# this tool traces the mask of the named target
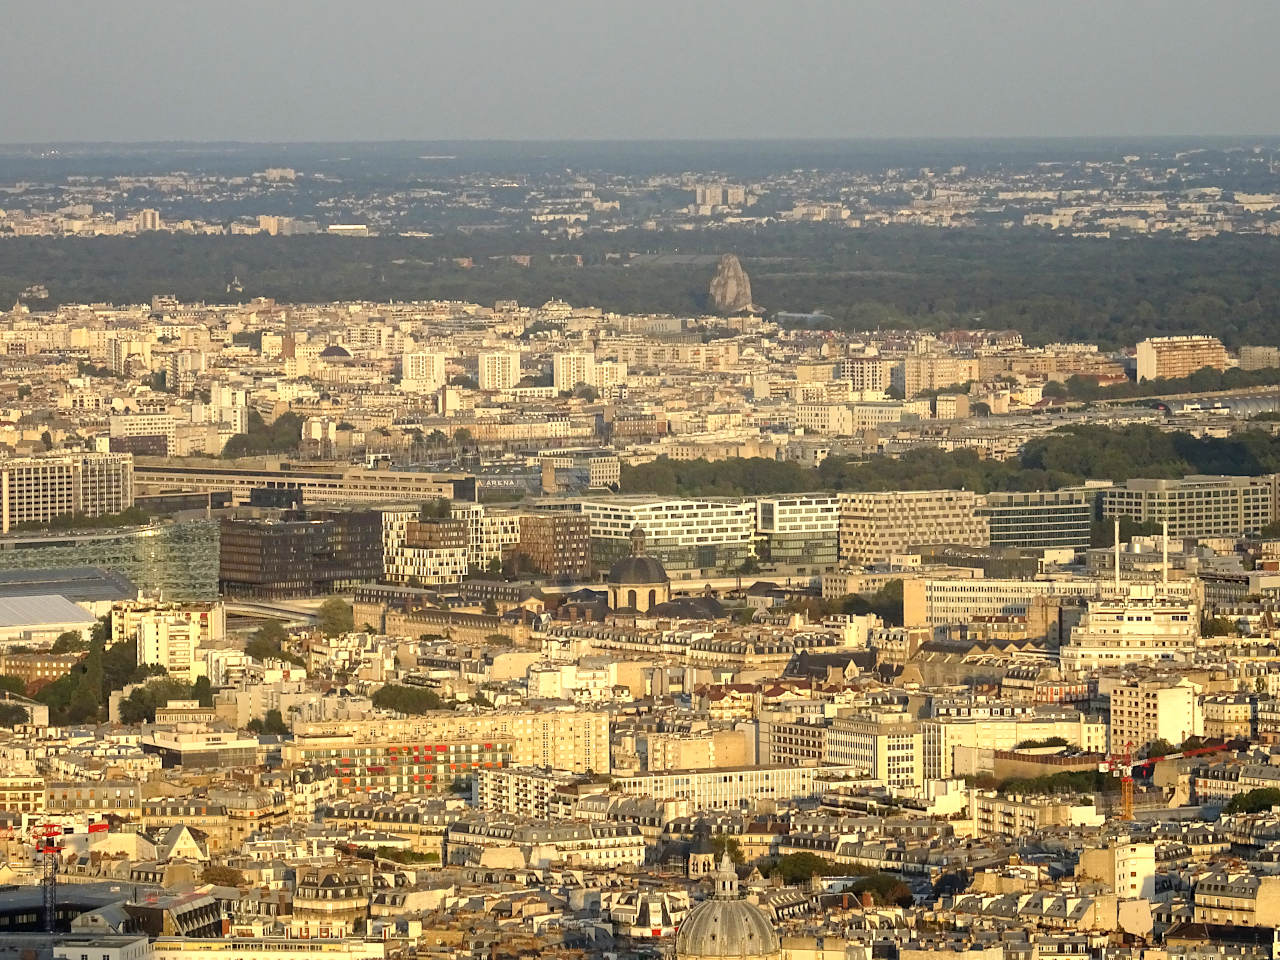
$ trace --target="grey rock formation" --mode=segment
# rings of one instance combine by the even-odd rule
[[[731,314],[750,309],[753,304],[749,277],[734,254],[725,254],[720,259],[716,273],[711,282],[709,289],[712,308],[720,314]]]

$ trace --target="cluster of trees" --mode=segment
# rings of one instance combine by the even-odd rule
[[[256,660],[263,661],[274,659],[300,666],[305,665],[302,658],[285,649],[284,645],[288,639],[288,634],[277,621],[268,621],[256,630],[250,637],[245,647],[246,654]]]
[[[191,685],[172,678],[162,676],[151,680],[131,691],[129,696],[120,701],[120,722],[127,724],[147,723],[154,722],[157,709],[163,707],[171,700],[195,700],[205,707],[213,707],[213,691],[208,677],[200,677]]]
[[[914,899],[907,885],[898,877],[865,866],[841,864],[808,852],[801,852],[780,857],[768,867],[769,876],[780,877],[788,885],[802,884],[817,876],[860,876],[850,889],[851,893],[859,896],[869,892],[878,905],[886,906],[891,905],[910,906]]]
[[[1188,376],[1179,378],[1167,378],[1102,386],[1093,378],[1075,375],[1063,382],[1051,381],[1045,385],[1044,394],[1050,397],[1086,401],[1145,398],[1185,393],[1204,393],[1280,384],[1280,369],[1274,368],[1248,371],[1238,368],[1223,370],[1206,367]]]
[[[250,409],[248,413],[248,433],[236,434],[229,438],[222,451],[222,457],[229,458],[293,453],[297,450],[301,439],[302,419],[297,413],[285,412],[268,425],[256,410]]]
[[[1111,792],[1119,790],[1119,780],[1102,771],[1087,770],[1083,771],[1068,771],[1032,778],[1012,778],[1001,781],[987,775],[978,776],[974,781],[975,785],[984,789],[994,789],[1003,794],[1038,795],[1071,794],[1085,794]]]
[[[880,617],[887,625],[901,626],[903,622],[903,582],[900,578],[887,581],[879,590],[871,594],[852,594],[839,598],[808,597],[791,601],[785,606],[789,611],[804,612],[812,623],[826,617],[839,614],[858,615],[873,614]]]
[[[91,517],[81,513],[66,514],[57,516],[48,521],[27,521],[11,525],[10,532],[17,533],[36,531],[49,531],[56,532],[78,530],[108,529],[125,526],[135,526],[147,524],[150,520],[150,515],[143,507],[132,506],[118,513]]]
[[[1168,433],[1143,424],[1116,429],[1101,426],[1071,425],[1030,441],[1019,456],[1006,461],[980,458],[973,450],[942,451],[935,448],[915,448],[896,458],[879,455],[863,460],[829,457],[816,468],[759,458],[677,461],[662,457],[646,464],[622,466],[621,485],[624,492],[679,496],[742,496],[822,490],[875,491],[934,489],[966,489],[980,492],[1054,489],[1093,479],[1126,480],[1133,477],[1176,478],[1195,473],[1261,475],[1280,471],[1280,438],[1261,431],[1249,431],[1226,438],[1199,438],[1182,432]]]
[[[1269,810],[1280,804],[1280,789],[1274,788],[1260,788],[1238,794],[1230,798],[1224,809],[1224,813],[1255,813]]]
[[[244,874],[238,869],[222,864],[210,864],[201,872],[200,879],[201,883],[213,884],[221,886],[236,887],[243,885],[245,881]]]
[[[284,720],[281,711],[277,709],[270,709],[263,718],[253,718],[247,723],[246,728],[251,734],[284,735],[288,733],[289,729]]]
[[[317,612],[317,628],[326,637],[336,637],[354,630],[353,607],[338,597],[331,597],[323,602]]]
[[[105,646],[110,634],[110,620],[104,616],[93,628],[87,654],[69,674],[46,685],[37,692],[34,698],[48,706],[52,724],[96,722],[105,718],[106,706],[111,692],[165,673],[164,667],[137,664],[137,641],[131,640]]]
[[[386,684],[373,695],[372,702],[376,707],[410,715],[419,715],[436,710],[447,709],[450,705],[440,698],[434,691],[424,688],[393,684]]]
[[[1023,740],[1015,744],[1015,749],[1029,749],[1051,747],[1064,747],[1070,745],[1068,740],[1059,736],[1047,737],[1049,738]]]

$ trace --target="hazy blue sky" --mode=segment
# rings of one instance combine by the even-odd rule
[[[1280,132],[1280,75],[1274,49],[1280,33],[1280,0],[593,0],[163,0],[2,0],[4,51],[0,61],[0,142],[71,140],[294,140],[976,136]]]

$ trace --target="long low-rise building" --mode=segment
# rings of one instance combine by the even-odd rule
[[[248,468],[222,465],[177,463],[161,458],[139,457],[134,465],[134,480],[140,492],[155,494],[173,492],[228,493],[234,506],[249,504],[252,491],[264,489],[298,491],[304,504],[368,502],[419,502],[441,498],[475,500],[475,477],[465,474],[438,474],[408,471],[372,470],[349,466],[326,469],[297,466],[284,461],[275,467]]]
[[[610,765],[610,724],[606,713],[548,709],[537,711],[504,711],[471,715],[442,711],[407,719],[384,719],[300,724],[294,728],[294,739],[283,747],[286,761],[297,764],[321,763],[333,767],[340,795],[381,791],[416,794],[437,793],[471,780],[476,771],[514,765],[545,767],[581,773],[608,772]]]
[[[746,809],[761,801],[785,803],[812,798],[840,782],[866,775],[856,766],[845,764],[825,764],[810,766],[747,766],[722,768],[714,770],[678,770],[644,773],[615,778],[613,785],[624,794],[657,799],[687,800],[693,810],[713,810]]]
[[[1152,597],[1156,584],[1135,581],[1122,581],[1118,592],[1110,578],[1066,578],[1037,580],[982,578],[907,578],[903,582],[903,612],[905,625],[935,627],[972,622],[979,617],[1026,617],[1038,600],[1079,600]],[[1193,580],[1171,581],[1159,589],[1168,599],[1189,600],[1194,598],[1196,586]]]

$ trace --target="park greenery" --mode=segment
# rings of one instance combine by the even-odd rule
[[[288,634],[277,621],[267,621],[251,635],[245,647],[246,654],[256,660],[263,662],[273,659],[300,666],[305,664],[303,659],[286,649],[284,645],[288,639]]]
[[[980,775],[974,779],[974,785],[982,789],[993,789],[1004,795],[1035,795],[1092,794],[1117,791],[1120,787],[1119,779],[1101,771],[1093,770],[1065,771],[1049,775],[1027,778],[1011,778],[1000,781],[988,775]]]
[[[302,419],[297,413],[285,412],[268,425],[257,411],[251,408],[248,413],[248,432],[231,436],[224,446],[222,453],[223,458],[295,453],[301,440]]]
[[[791,885],[803,884],[815,877],[858,877],[848,891],[855,895],[870,894],[877,905],[886,906],[895,905],[908,906],[914,901],[910,890],[900,878],[866,866],[839,863],[805,851],[780,857],[767,866],[768,876],[781,878],[784,883]]]
[[[223,864],[210,864],[201,872],[200,881],[202,883],[228,887],[238,887],[245,883],[244,873],[237,869]]]
[[[431,711],[445,709],[450,706],[433,691],[425,688],[395,684],[387,684],[379,689],[373,696],[372,701],[375,707],[392,710],[403,714],[420,715]]]
[[[119,713],[121,722],[127,724],[150,723],[155,721],[156,711],[174,700],[196,700],[204,707],[213,707],[212,688],[207,677],[198,678],[193,685],[160,675],[135,688],[120,702]]]
[[[271,735],[280,736],[288,734],[289,730],[283,718],[281,711],[277,709],[269,709],[263,718],[254,718],[249,721],[246,726],[247,731],[256,735]]]
[[[744,496],[824,490],[847,491],[884,491],[930,489],[966,489],[978,492],[1048,490],[1099,479],[1121,482],[1131,478],[1178,478],[1191,474],[1262,475],[1280,471],[1280,438],[1261,431],[1248,431],[1225,438],[1199,438],[1183,432],[1164,432],[1152,426],[1136,425],[1119,428],[1073,424],[1029,441],[1018,456],[1007,460],[985,459],[971,449],[944,451],[930,447],[913,449],[896,458],[880,455],[861,460],[831,456],[815,468],[760,458],[678,461],[663,457],[642,465],[622,465],[621,486],[625,493],[646,493],[668,496]]]
[[[861,615],[874,614],[890,625],[899,626],[903,625],[903,582],[900,578],[887,581],[879,590],[869,594],[850,594],[840,598],[798,597],[788,601],[783,610],[790,612],[804,612],[809,622],[818,622],[827,617],[837,615]]]
[[[324,601],[317,612],[317,621],[316,625],[324,637],[337,637],[354,630],[353,610],[352,605],[345,602],[339,597],[330,597]]]
[[[1013,749],[1031,749],[1057,747],[1064,747],[1070,745],[1068,740],[1059,736],[1054,736],[1040,739],[1029,739],[1018,742]]]
[[[1239,813],[1256,813],[1270,810],[1280,804],[1280,789],[1274,788],[1258,788],[1232,796],[1224,808],[1224,813],[1230,814]]]
[[[69,673],[42,687],[33,698],[49,707],[51,724],[91,723],[106,719],[106,708],[111,692],[165,673],[164,667],[137,664],[137,641],[130,640],[106,646],[110,635],[110,620],[104,617],[94,625],[87,654]]]
[[[9,729],[28,722],[30,718],[29,710],[21,705],[9,702],[0,702],[0,727]]]
[[[118,513],[90,517],[83,513],[62,514],[47,521],[28,521],[12,524],[9,533],[14,534],[33,532],[57,532],[107,530],[120,527],[147,525],[150,521],[150,515],[143,507],[132,506]]]
[[[1085,401],[1138,399],[1179,394],[1206,393],[1280,384],[1280,369],[1274,368],[1247,370],[1232,368],[1225,370],[1206,367],[1188,376],[1179,378],[1160,378],[1136,382],[1102,385],[1094,378],[1075,374],[1063,382],[1051,381],[1044,387],[1044,395],[1049,397]]]

